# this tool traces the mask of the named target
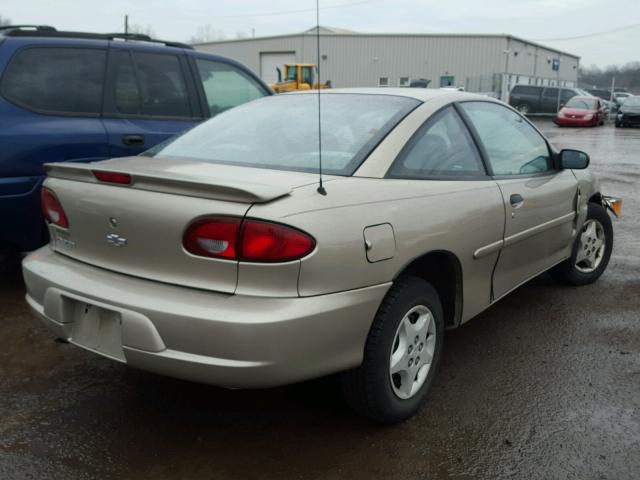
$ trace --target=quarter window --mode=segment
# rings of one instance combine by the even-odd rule
[[[464,102],[460,104],[469,117],[477,132],[488,156],[494,175],[517,175],[541,173],[552,169],[552,164],[547,143],[541,135],[525,120],[521,116],[510,109],[499,104],[486,102]]]
[[[12,60],[5,73],[2,84],[2,93],[5,98],[17,104],[33,110],[50,113],[76,114],[98,116],[101,110],[106,51],[98,49],[70,48],[31,48],[20,51]]]
[[[197,59],[196,64],[205,94],[211,117],[228,109],[261,97],[266,95],[258,83],[248,77],[245,73],[234,67],[228,64],[207,60]]]
[[[395,161],[390,170],[388,176],[392,178],[411,178],[422,179],[440,177],[480,176],[485,174],[481,160],[470,135],[453,107],[447,107],[429,120],[421,127]]]

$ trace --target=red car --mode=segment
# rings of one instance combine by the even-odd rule
[[[561,108],[554,120],[558,126],[597,126],[604,124],[604,108],[599,98],[590,96],[574,96]]]

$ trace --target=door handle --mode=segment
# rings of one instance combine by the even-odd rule
[[[144,146],[145,140],[143,135],[129,134],[127,135],[123,135],[122,139],[122,143],[127,146]]]
[[[516,209],[520,208],[524,204],[524,200],[522,196],[519,194],[512,194],[510,197],[510,203],[512,207],[512,208]]]

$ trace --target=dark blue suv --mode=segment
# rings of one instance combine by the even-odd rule
[[[0,218],[4,219],[0,233],[0,263],[17,252],[33,250],[46,242],[46,233],[40,211],[40,186],[43,179],[43,163],[64,161],[87,162],[113,157],[135,155],[211,116],[240,104],[272,93],[268,86],[246,67],[232,60],[193,50],[189,45],[155,40],[143,35],[99,34],[60,31],[44,26],[0,27]]]

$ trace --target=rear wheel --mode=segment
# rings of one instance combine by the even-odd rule
[[[341,375],[341,383],[346,400],[353,409],[374,420],[386,423],[395,423],[407,419],[416,413],[427,394],[439,362],[443,343],[444,324],[441,304],[435,289],[427,282],[417,277],[408,276],[398,280],[387,294],[377,313],[367,339],[362,366]]]
[[[529,105],[525,103],[521,104],[519,104],[516,108],[518,111],[524,115],[526,115],[530,113],[531,111],[531,109]]]
[[[611,220],[604,207],[595,203],[588,203],[588,215],[575,241],[571,257],[549,271],[556,278],[566,283],[574,285],[584,285],[595,282],[605,270],[609,261],[613,245],[613,230]]]

